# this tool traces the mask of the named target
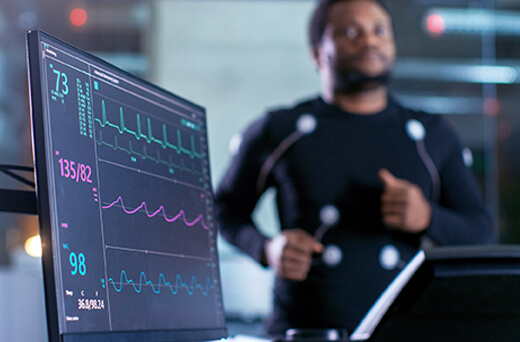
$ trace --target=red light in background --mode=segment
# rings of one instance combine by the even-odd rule
[[[499,113],[500,109],[500,105],[499,101],[495,98],[486,98],[483,105],[484,113],[489,116],[495,116]]]
[[[81,26],[85,24],[87,20],[87,12],[82,8],[74,8],[70,13],[70,19],[71,23],[75,26]]]
[[[437,36],[439,36],[444,32],[445,26],[443,18],[439,15],[435,14],[431,14],[427,19],[427,22],[426,22],[428,30],[429,30],[430,34]]]

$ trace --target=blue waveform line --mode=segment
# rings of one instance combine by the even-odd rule
[[[160,294],[162,288],[168,288],[175,296],[183,287],[188,295],[194,295],[195,291],[199,290],[203,296],[207,296],[210,290],[214,289],[214,285],[210,277],[206,277],[205,284],[200,284],[194,275],[191,279],[191,285],[183,281],[180,275],[176,275],[175,285],[168,281],[167,281],[163,273],[160,273],[158,283],[154,285],[152,281],[147,280],[145,272],[140,272],[139,281],[137,285],[133,279],[129,279],[125,270],[122,270],[120,276],[119,287],[112,277],[108,279],[107,283],[112,283],[114,290],[119,293],[122,292],[124,285],[131,285],[136,293],[141,293],[143,289],[143,286],[150,286],[154,294]]]

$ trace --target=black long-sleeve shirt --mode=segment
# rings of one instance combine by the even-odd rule
[[[422,234],[409,234],[386,228],[382,222],[381,207],[382,184],[378,177],[378,170],[385,167],[395,176],[409,181],[419,186],[432,206],[432,220],[425,234],[438,245],[491,243],[494,239],[491,219],[486,211],[477,187],[463,162],[462,147],[455,133],[443,117],[405,109],[390,98],[388,107],[382,112],[371,115],[356,115],[327,104],[319,97],[297,105],[293,108],[269,112],[250,126],[244,134],[240,148],[216,193],[216,210],[222,236],[260,262],[266,238],[256,227],[250,217],[264,189],[273,186],[277,191],[276,200],[281,229],[301,228],[313,235],[320,224],[320,209],[331,204],[339,210],[339,222],[327,231],[321,242],[325,245],[336,244],[342,252],[341,264],[331,267],[321,263],[312,267],[305,282],[298,282],[277,278],[274,293],[274,312],[267,327],[270,333],[279,334],[290,328],[343,328],[352,331],[380,294],[397,274],[404,263],[408,262],[419,249]],[[315,119],[316,128],[308,134],[296,134],[298,119],[308,113]],[[424,139],[414,140],[406,128],[411,120],[417,120],[425,130]],[[390,265],[380,258],[385,247],[390,248],[400,261]],[[273,158],[273,151],[280,150],[280,144],[289,148]],[[272,167],[265,167],[267,158],[274,162]],[[432,170],[426,166],[431,160],[435,166]]]

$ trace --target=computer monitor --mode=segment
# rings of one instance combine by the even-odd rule
[[[37,200],[42,246],[46,308],[50,341],[78,342],[95,341],[190,341],[219,339],[226,336],[217,250],[208,149],[206,116],[204,108],[127,73],[42,31],[37,30],[27,33],[27,48]]]

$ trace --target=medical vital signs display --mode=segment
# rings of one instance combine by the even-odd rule
[[[226,335],[222,303],[214,221],[205,110],[197,105],[130,75],[41,31],[28,33],[28,61],[32,111],[33,143],[43,254],[45,290],[50,341],[183,341],[217,339]]]

